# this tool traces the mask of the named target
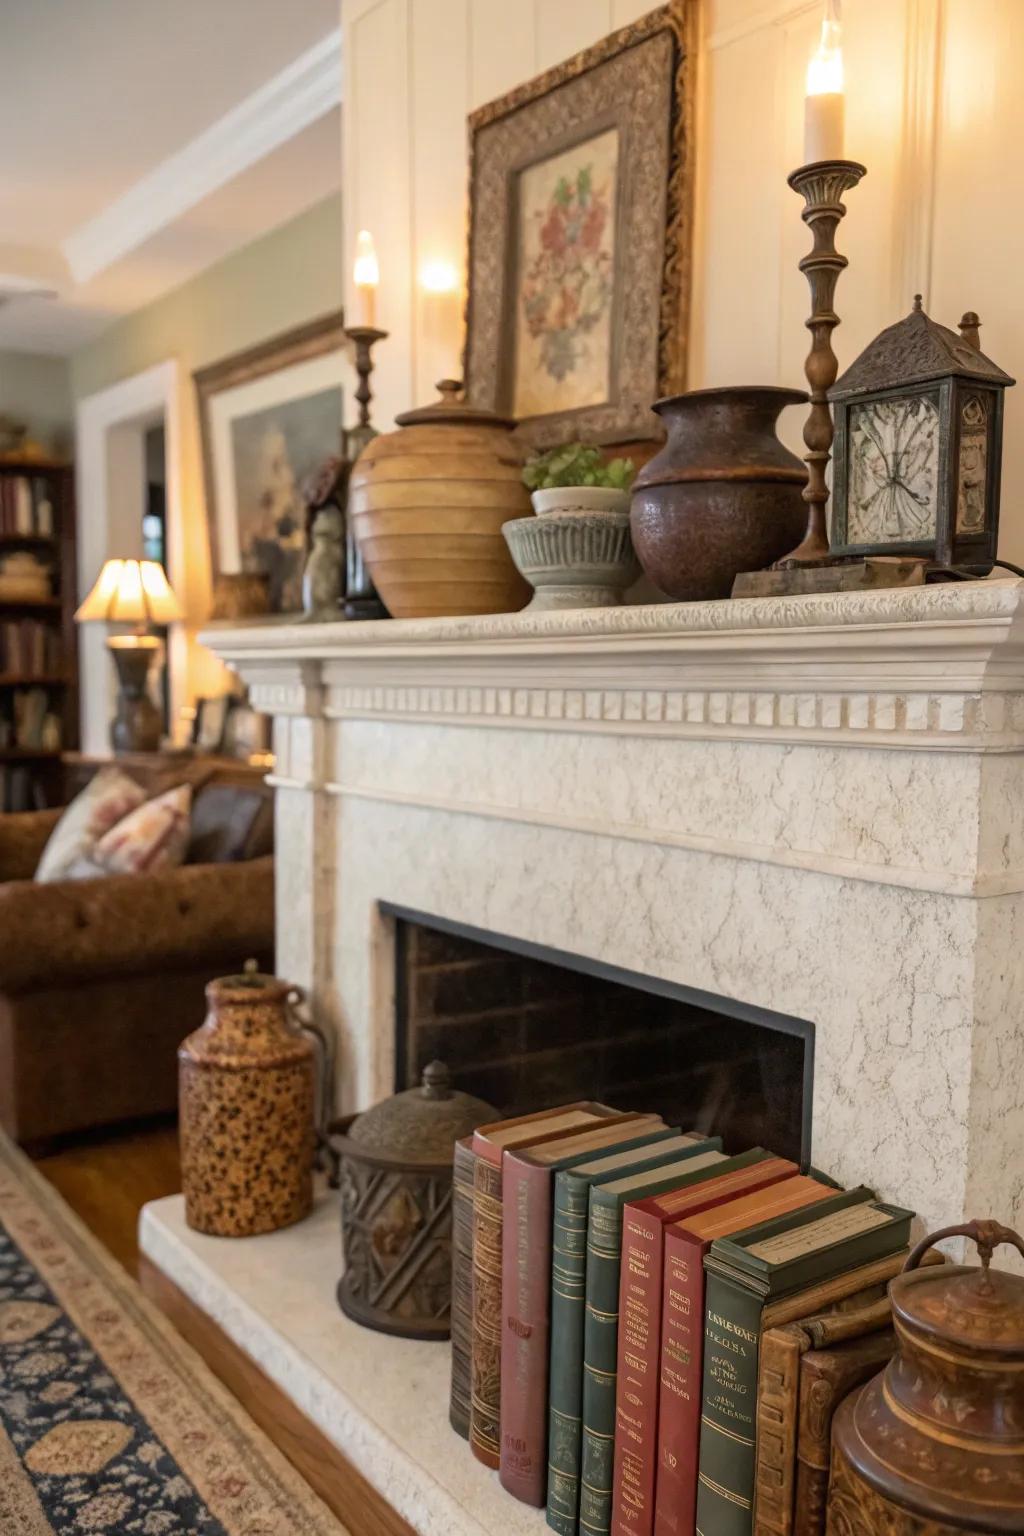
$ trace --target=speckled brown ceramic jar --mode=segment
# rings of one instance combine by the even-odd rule
[[[212,1235],[242,1237],[273,1231],[302,1219],[311,1210],[314,1139],[315,1059],[313,1044],[301,1035],[289,1012],[290,986],[271,976],[249,973],[213,980],[206,988],[209,1011],[204,1024],[179,1047],[179,1100],[182,1176],[188,1225]]]
[[[683,601],[729,597],[736,574],[765,568],[788,553],[802,538],[808,514],[802,495],[807,476],[806,466],[779,441],[775,427],[783,407],[808,400],[804,392],[774,387],[744,386],[694,391],[659,401],[653,408],[667,424],[667,445],[643,467],[634,484],[631,506],[631,529],[634,549],[646,574],[665,595]]]

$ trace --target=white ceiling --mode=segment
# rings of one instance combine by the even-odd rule
[[[0,245],[40,246],[55,251],[144,179],[337,28],[339,0],[3,0],[0,62]],[[340,183],[340,110],[334,106],[84,284],[68,281],[61,298],[16,301],[0,306],[0,346],[59,353],[71,352],[109,324],[336,190]]]

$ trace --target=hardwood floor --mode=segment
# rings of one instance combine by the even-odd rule
[[[163,1121],[114,1131],[92,1133],[34,1158],[37,1168],[51,1182],[84,1223],[133,1276],[139,1276],[137,1224],[140,1208],[147,1202],[180,1191],[181,1186],[176,1123]]]

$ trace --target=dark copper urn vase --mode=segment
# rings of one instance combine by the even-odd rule
[[[989,1267],[994,1248],[1008,1242],[1024,1255],[1021,1237],[990,1220],[942,1230],[918,1245],[889,1289],[898,1349],[885,1372],[843,1401],[835,1418],[826,1536],[1020,1536],[1024,1531],[1024,1277]],[[956,1235],[973,1237],[982,1255],[982,1267],[946,1266],[917,1269],[921,1256],[934,1242]]]
[[[646,574],[665,595],[681,601],[728,597],[737,573],[765,568],[784,556],[803,537],[808,513],[801,495],[807,479],[806,466],[780,443],[775,430],[782,408],[807,401],[803,391],[767,386],[741,386],[693,391],[658,401],[653,408],[666,423],[668,437],[664,448],[643,467],[635,482],[631,505],[631,530],[634,547]]]

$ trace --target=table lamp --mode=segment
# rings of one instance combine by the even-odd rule
[[[118,675],[119,689],[116,714],[111,726],[111,739],[115,753],[156,751],[159,747],[163,726],[161,715],[149,695],[148,684],[151,667],[163,648],[161,639],[148,631],[151,625],[166,625],[183,618],[183,613],[160,564],[151,560],[111,559],[106,561],[96,582],[74,616],[77,622],[127,623],[135,626],[133,633],[112,635],[106,639]]]

